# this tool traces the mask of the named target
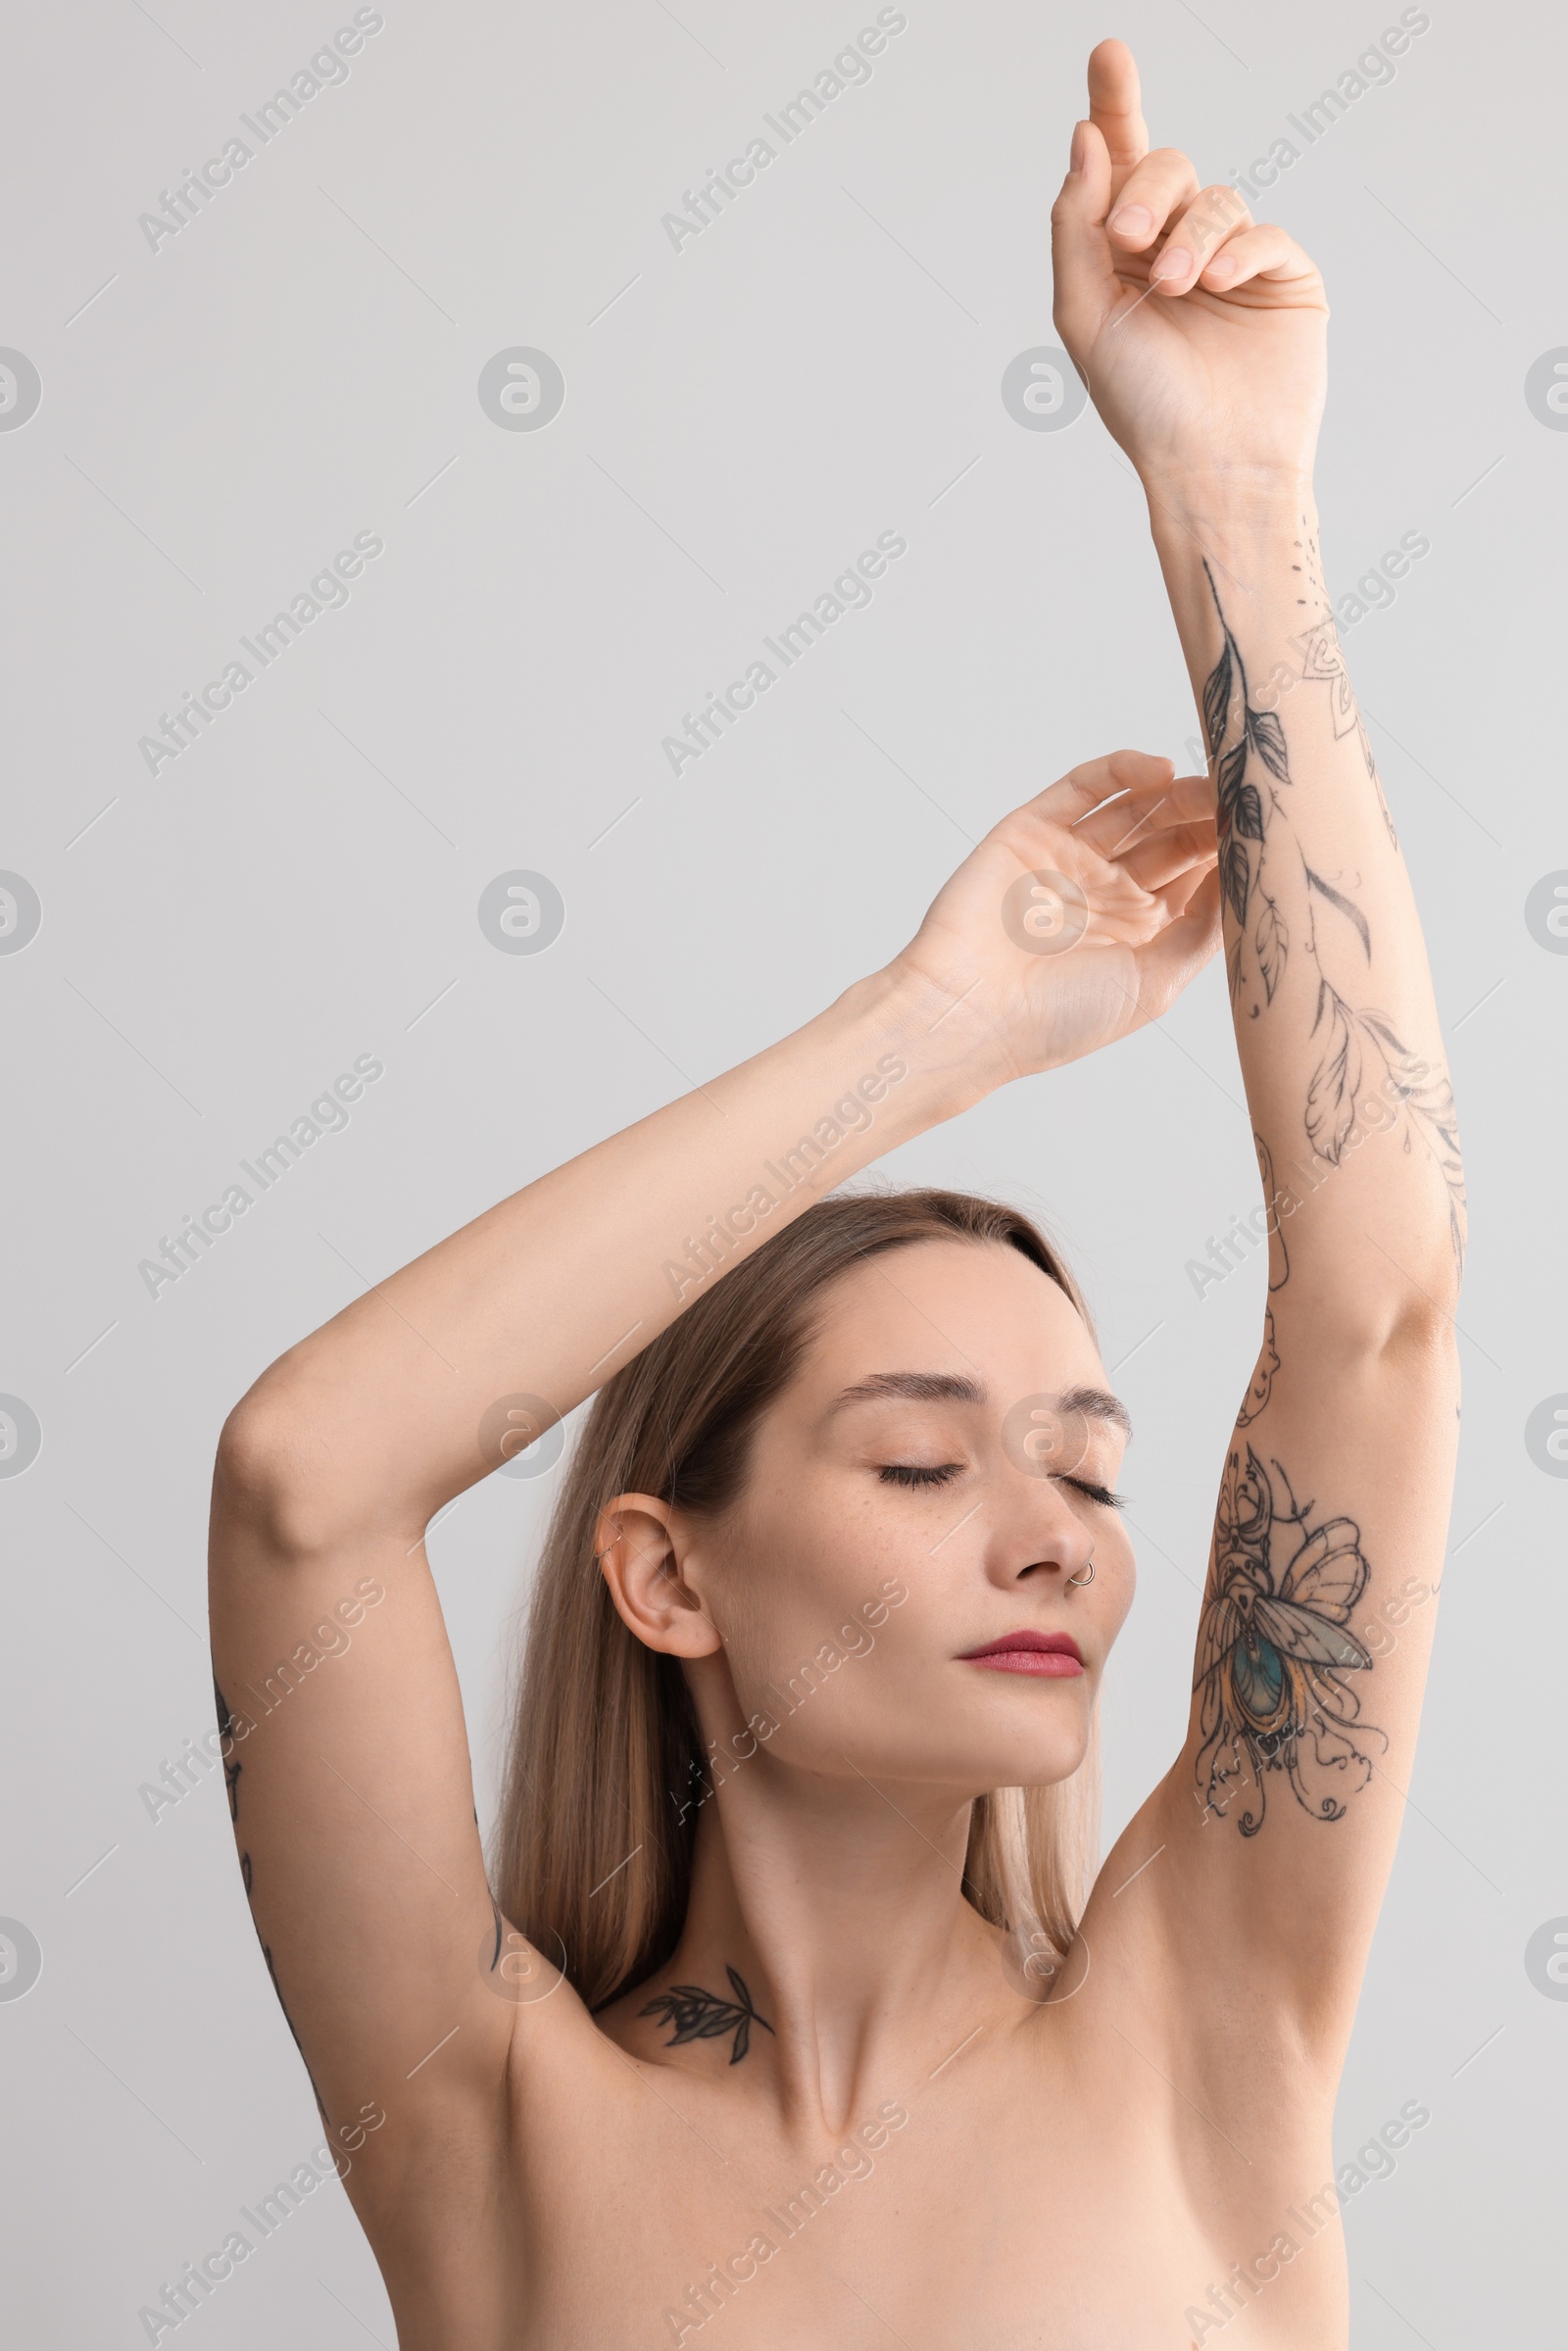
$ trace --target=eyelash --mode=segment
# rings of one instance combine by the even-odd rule
[[[1065,1482],[1075,1487],[1091,1500],[1102,1506],[1119,1510],[1126,1506],[1126,1497],[1119,1493],[1094,1482],[1070,1478]]]
[[[958,1473],[961,1465],[955,1463],[929,1469],[904,1463],[883,1466],[879,1474],[884,1483],[915,1489],[929,1489],[943,1486]],[[1126,1497],[1099,1483],[1065,1476],[1060,1482],[1072,1486],[1097,1505],[1116,1509],[1124,1508]]]

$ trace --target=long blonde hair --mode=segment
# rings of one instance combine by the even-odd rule
[[[514,1703],[506,1785],[493,1851],[493,1881],[503,1913],[560,1964],[591,2009],[651,1977],[676,1947],[688,1905],[696,1817],[690,1795],[707,1763],[694,1706],[677,1661],[645,1646],[621,1621],[593,1554],[599,1514],[617,1493],[647,1492],[693,1515],[719,1515],[741,1494],[753,1428],[795,1371],[818,1322],[814,1309],[828,1284],[873,1255],[925,1241],[957,1239],[1014,1247],[1055,1282],[1089,1323],[1078,1286],[1053,1246],[1021,1211],[968,1194],[925,1188],[820,1199],[706,1291],[596,1395],[548,1525],[530,1604],[524,1661]],[[1094,1735],[1082,1766],[1056,1786],[996,1789],[973,1803],[963,1892],[982,1916],[1016,1938],[1037,1982],[1069,1947],[1091,1880],[1099,1830],[1099,1745]]]

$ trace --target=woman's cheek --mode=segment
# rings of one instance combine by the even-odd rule
[[[1097,1547],[1097,1568],[1102,1559],[1105,1569],[1103,1593],[1095,1616],[1096,1625],[1105,1649],[1116,1640],[1129,1614],[1136,1594],[1137,1568],[1130,1544],[1120,1536],[1113,1546]],[[1081,1594],[1074,1591],[1066,1595],[1075,1601]]]

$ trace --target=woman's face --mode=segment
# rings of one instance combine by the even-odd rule
[[[915,1244],[878,1255],[841,1279],[819,1302],[820,1329],[792,1381],[758,1424],[744,1495],[719,1526],[675,1523],[684,1576],[721,1639],[722,1650],[698,1664],[693,1683],[706,1732],[750,1752],[754,1736],[780,1762],[828,1774],[920,1782],[967,1796],[998,1787],[1057,1782],[1080,1764],[1105,1657],[1132,1601],[1135,1574],[1129,1540],[1110,1501],[1128,1433],[1087,1328],[1061,1290],[1012,1247],[956,1241]],[[714,1723],[715,1674],[727,1674],[738,1715]],[[974,1653],[1022,1637],[1033,1642],[987,1664]]]

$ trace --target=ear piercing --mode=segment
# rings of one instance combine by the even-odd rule
[[[1093,1554],[1086,1564],[1086,1571],[1065,1580],[1068,1586],[1086,1586],[1093,1582],[1095,1573]]]

